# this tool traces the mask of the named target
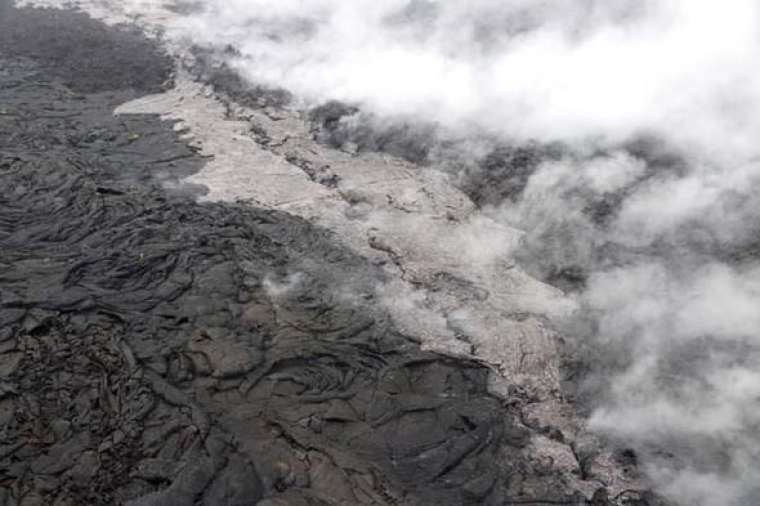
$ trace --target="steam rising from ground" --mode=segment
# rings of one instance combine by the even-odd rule
[[[230,44],[241,51],[232,63],[251,81],[286,88],[310,104],[333,99],[351,102],[380,117],[410,118],[436,124],[450,136],[468,140],[484,136],[510,144],[561,142],[561,154],[539,164],[520,193],[486,210],[491,216],[526,231],[522,260],[541,276],[558,269],[575,269],[583,275],[575,288],[583,310],[570,322],[559,322],[604,369],[588,380],[587,388],[598,394],[590,422],[598,431],[636,444],[656,481],[683,505],[725,506],[759,504],[760,399],[760,208],[755,197],[760,187],[760,8],[756,0],[705,1],[699,0],[511,0],[434,1],[422,0],[206,0],[204,12],[188,18],[180,28],[198,43]],[[478,155],[474,148],[460,154],[459,161]]]
[[[254,81],[282,86],[312,100],[337,99],[358,102],[376,112],[419,116],[470,132],[474,127],[522,138],[621,141],[642,130],[654,130],[696,149],[733,156],[752,150],[760,127],[760,77],[751,64],[760,53],[757,4],[751,0],[733,0],[727,3],[680,0],[570,0],[559,2],[532,0],[474,0],[469,2],[422,0],[351,1],[331,0],[208,0],[206,14],[190,24],[194,38],[231,43],[247,56],[238,65]]]

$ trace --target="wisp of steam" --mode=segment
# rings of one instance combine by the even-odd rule
[[[760,267],[760,57],[760,4],[755,0],[329,0],[205,0],[202,11],[183,20],[180,27],[197,42],[236,47],[238,54],[230,63],[251,82],[287,89],[309,106],[333,99],[348,102],[377,117],[431,124],[453,139],[489,138],[505,145],[562,146],[537,164],[520,192],[484,207],[484,213],[526,232],[521,258],[538,275],[570,268],[583,274],[570,289],[580,308],[570,320],[556,322],[594,364],[581,390],[589,393],[590,424],[597,432],[637,447],[651,478],[674,502],[692,506],[744,506],[760,504]],[[455,163],[440,156],[432,161],[448,168],[480,155],[464,141]]]

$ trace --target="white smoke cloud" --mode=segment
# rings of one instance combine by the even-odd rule
[[[234,44],[246,57],[237,62],[242,72],[256,82],[282,86],[312,100],[337,99],[357,102],[376,113],[412,115],[439,122],[456,129],[478,127],[493,133],[520,138],[574,140],[591,138],[618,141],[642,130],[653,130],[695,150],[732,157],[754,151],[760,127],[760,72],[752,64],[760,55],[760,8],[755,0],[733,0],[719,3],[706,0],[622,0],[608,1],[476,0],[467,2],[422,0],[351,0],[206,0],[207,14],[194,18],[184,26],[195,40]]]
[[[757,256],[757,228],[760,206],[754,197],[760,189],[758,165],[748,164],[727,168],[721,164],[692,162],[683,174],[653,171],[640,159],[613,150],[607,154],[542,163],[517,201],[491,210],[493,215],[526,231],[526,259],[544,265],[579,266],[591,274],[578,297],[582,308],[577,318],[593,320],[594,335],[582,334],[586,348],[603,347],[599,360],[618,363],[604,397],[590,418],[590,427],[642,450],[653,480],[679,504],[705,506],[758,504],[760,441],[756,430],[760,423],[760,267]],[[597,198],[615,193],[624,195],[618,211],[600,226],[586,207]],[[658,451],[674,455],[671,459],[659,458]]]
[[[585,312],[578,317],[593,319],[594,334],[583,336],[589,343],[624,358],[608,378],[609,390],[589,420],[595,430],[639,444],[651,475],[672,498],[687,506],[745,506],[758,504],[760,403],[760,268],[757,255],[760,225],[760,73],[760,4],[755,0],[555,0],[383,0],[206,0],[204,13],[184,19],[175,29],[198,43],[230,44],[241,51],[231,64],[253,82],[289,89],[309,105],[332,99],[353,102],[377,117],[405,117],[436,124],[451,135],[469,139],[475,153],[479,136],[513,144],[564,142],[563,156],[541,163],[518,198],[486,210],[491,218],[525,231],[523,247],[539,275],[546,266],[579,266],[590,275],[577,297]],[[677,163],[658,162],[625,146],[643,136],[658,138],[673,154]],[[609,201],[614,211],[593,215],[588,206]]]

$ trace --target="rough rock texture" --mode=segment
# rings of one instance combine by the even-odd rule
[[[171,91],[113,109],[123,102],[160,89],[170,76],[169,60],[133,30],[108,28],[73,12],[14,9],[7,0],[0,0],[0,227],[0,505],[271,505],[656,504],[642,489],[629,455],[609,452],[582,430],[561,392],[555,336],[536,315],[547,297],[561,300],[561,294],[533,280],[500,257],[513,234],[476,215],[473,204],[441,176],[375,153],[358,156],[320,146],[299,113],[269,104],[244,110],[181,73]],[[470,234],[495,235],[494,252],[462,253]],[[51,47],[79,54],[93,41],[84,66],[69,58],[50,57]],[[141,73],[102,72],[114,62]],[[172,113],[184,123],[170,123],[149,112]]]

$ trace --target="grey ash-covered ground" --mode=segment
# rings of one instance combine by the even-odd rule
[[[339,247],[329,233],[291,215],[242,205],[199,203],[196,198],[204,189],[181,184],[182,178],[199,170],[205,161],[180,140],[172,125],[153,116],[113,116],[114,107],[132,98],[160,90],[171,81],[172,62],[133,29],[109,28],[78,13],[14,8],[8,0],[0,2],[0,506],[77,505],[187,506],[555,504],[658,505],[653,496],[630,493],[611,499],[601,487],[593,498],[575,495],[562,480],[520,455],[531,431],[547,429],[523,425],[513,407],[524,400],[516,393],[512,405],[487,393],[487,369],[477,364],[420,351],[413,336],[401,335],[372,301],[379,274],[366,260]]]

